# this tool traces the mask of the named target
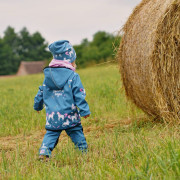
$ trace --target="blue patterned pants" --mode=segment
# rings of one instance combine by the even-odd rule
[[[40,149],[39,148],[39,153],[40,155],[44,155],[51,156],[51,153],[56,146],[58,142],[60,135],[62,131],[62,130],[57,131],[53,131],[47,130],[45,135]],[[71,139],[73,143],[74,143],[76,148],[78,147],[80,151],[86,151],[87,149],[87,144],[83,131],[82,125],[81,124],[72,128],[66,129],[65,130],[67,134]]]

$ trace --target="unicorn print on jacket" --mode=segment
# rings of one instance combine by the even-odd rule
[[[67,121],[63,123],[62,126],[62,127],[69,126],[70,123],[69,120],[65,120]]]
[[[72,121],[77,120],[77,117],[75,116],[71,116]]]
[[[60,119],[64,120],[64,115],[63,115],[58,112],[57,111],[58,119],[59,121]]]
[[[54,114],[56,113],[52,112],[53,113],[49,114],[48,118],[50,121],[50,119],[54,120]]]
[[[71,108],[73,109],[71,110],[76,110],[76,107],[73,103]]]
[[[49,126],[51,125],[49,123],[48,120],[47,116],[48,118],[48,112],[46,115],[46,125]]]
[[[85,96],[86,94],[85,89],[81,88],[80,87],[80,92],[82,92],[82,95]]]

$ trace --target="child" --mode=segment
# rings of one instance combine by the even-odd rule
[[[57,144],[60,135],[63,129],[68,134],[75,145],[77,147],[82,151],[86,151],[87,147],[86,140],[83,133],[80,116],[85,118],[89,117],[90,113],[89,107],[85,99],[86,94],[78,74],[74,72],[76,67],[75,61],[76,57],[75,51],[71,45],[68,40],[61,40],[53,43],[49,46],[49,50],[50,50],[54,58],[49,65],[49,67],[44,68],[44,73],[45,77],[44,80],[43,85],[39,87],[39,90],[34,100],[34,108],[37,112],[43,109],[43,104],[45,105],[46,113],[46,133],[43,140],[39,153],[40,154],[39,158],[42,159],[51,157],[51,153]]]

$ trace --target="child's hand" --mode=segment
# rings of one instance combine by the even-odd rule
[[[89,117],[91,115],[87,115],[82,117],[86,118],[85,119]]]

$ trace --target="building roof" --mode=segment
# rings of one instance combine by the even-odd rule
[[[19,67],[19,71],[18,69],[17,75],[24,75],[31,74],[35,74],[43,72],[43,68],[45,67],[46,63],[45,61],[31,61],[29,62],[21,61],[21,63]]]

